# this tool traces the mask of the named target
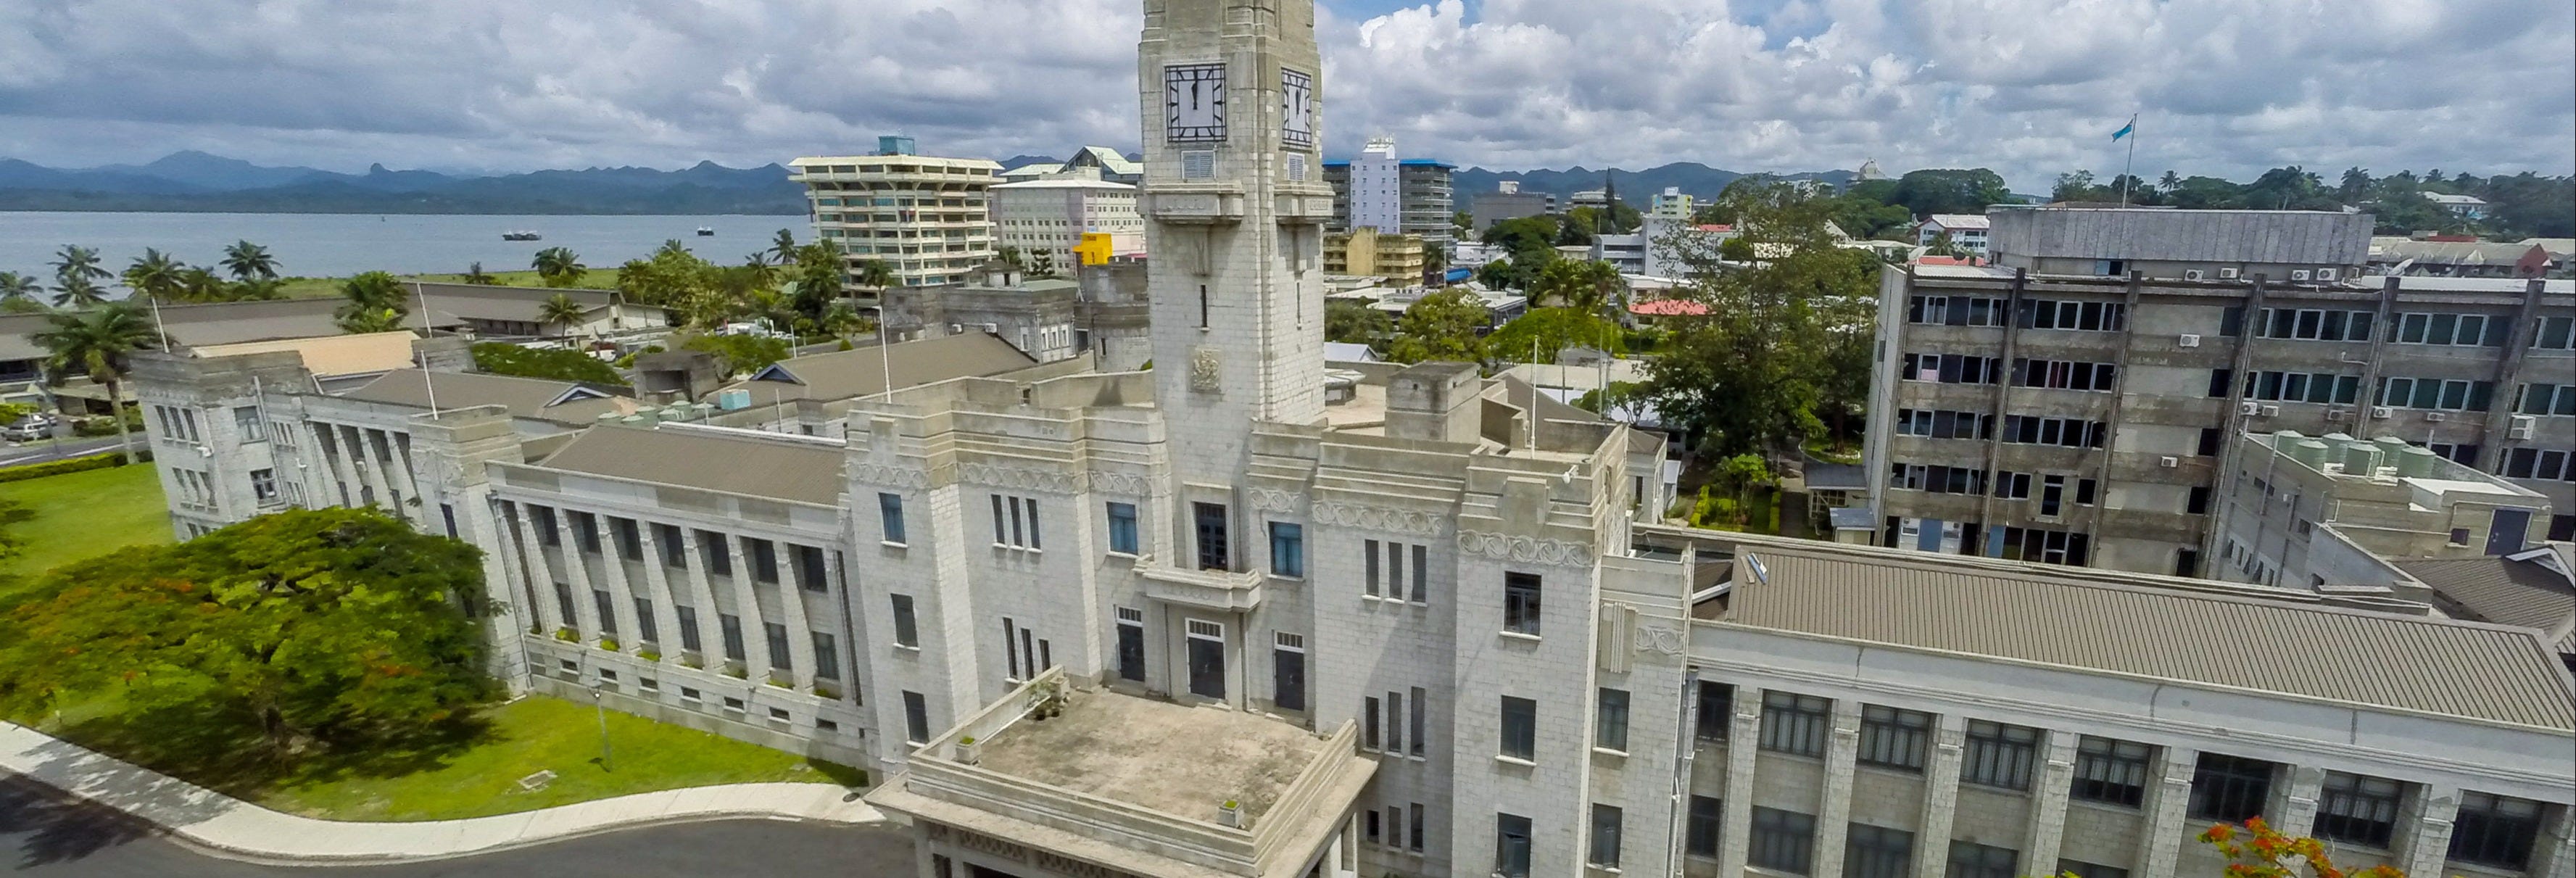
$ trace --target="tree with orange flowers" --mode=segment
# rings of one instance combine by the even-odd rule
[[[2321,842],[2316,839],[2286,835],[2273,829],[2259,816],[2241,824],[2217,823],[2198,836],[2199,840],[2216,848],[2229,859],[2224,874],[2228,878],[2407,878],[2406,872],[2383,864],[2355,872],[2336,866],[2327,855]]]

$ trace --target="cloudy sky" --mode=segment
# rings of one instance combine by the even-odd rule
[[[1321,0],[1328,152],[1347,155],[1370,133],[1397,136],[1405,154],[1497,168],[1644,166],[1685,159],[1741,171],[1850,168],[1871,157],[1887,168],[1990,166],[2027,191],[2074,167],[2116,174],[2122,157],[2108,133],[2141,113],[2138,170],[2245,176],[2271,166],[2300,163],[2331,177],[2345,167],[2570,173],[2576,155],[2576,13],[2567,0],[1471,0]],[[1134,148],[1136,0],[6,0],[0,3],[0,155],[64,167],[145,160],[187,147],[274,164],[502,171],[623,164],[675,167],[706,159],[739,166],[867,147],[878,133],[909,133],[929,152],[960,155],[1061,154],[1081,142]]]

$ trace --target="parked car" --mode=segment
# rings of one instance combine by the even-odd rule
[[[59,418],[50,414],[36,413],[24,417],[15,423],[0,428],[0,439],[23,442],[41,440],[51,437],[60,423]]]

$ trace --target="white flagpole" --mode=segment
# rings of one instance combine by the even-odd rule
[[[424,387],[431,416],[435,418],[440,417],[440,410],[435,398],[434,381],[425,350],[418,357],[423,375]],[[413,284],[417,303],[421,311],[422,325],[421,329],[423,340],[429,340],[432,336],[429,311],[426,305],[425,289],[420,282],[414,280]]]
[[[2136,140],[2135,125],[2138,114],[2134,114],[2127,127],[2127,139],[2129,144],[2127,156],[2122,177],[2122,197],[2121,206],[2125,208],[2129,203]]]

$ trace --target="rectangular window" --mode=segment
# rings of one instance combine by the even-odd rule
[[[1426,846],[1425,833],[1427,819],[1425,807],[1420,803],[1414,803],[1409,810],[1410,817],[1407,847],[1411,852],[1422,853]]]
[[[907,543],[902,497],[898,494],[879,492],[878,497],[881,526],[882,541],[890,544],[902,545]]]
[[[829,591],[827,576],[828,568],[823,550],[818,547],[791,544],[795,572],[801,588],[806,591],[824,593]]]
[[[2393,780],[2328,771],[2319,794],[2314,836],[2318,838],[2385,849],[2390,846],[2403,792],[2402,784]]]
[[[747,650],[744,640],[739,618],[732,614],[719,613],[719,620],[724,649],[724,654],[727,659],[735,661],[747,661]]]
[[[1301,524],[1272,521],[1269,525],[1270,535],[1271,573],[1276,576],[1301,579],[1304,575],[1304,547]]]
[[[667,567],[683,569],[687,567],[687,551],[681,528],[668,524],[656,523],[652,525],[654,539],[660,551],[663,562]]]
[[[2526,384],[2518,399],[2515,410],[2519,414],[2539,416],[2557,416],[2576,415],[2576,385],[2544,384]]]
[[[612,635],[616,634],[618,630],[614,613],[614,604],[612,596],[607,590],[594,589],[594,607],[602,633]]]
[[[1586,862],[1595,867],[1614,869],[1619,867],[1623,816],[1621,809],[1614,806],[1595,803],[1591,807],[1590,844]]]
[[[692,606],[675,606],[675,613],[680,629],[682,648],[688,651],[702,651],[702,646],[696,611]]]
[[[655,617],[655,606],[649,598],[634,598],[633,602],[638,625],[638,637],[642,642],[659,644],[657,623]]]
[[[925,698],[921,693],[905,691],[902,695],[906,724],[907,742],[916,745],[926,743],[930,735],[929,722]]]
[[[747,538],[744,542],[744,552],[746,561],[750,566],[753,579],[756,583],[774,585],[779,583],[780,577],[777,556],[771,541],[765,539]]]
[[[898,646],[918,649],[919,645],[918,629],[913,596],[893,593],[890,597],[895,641]]]
[[[1535,761],[1536,703],[1532,700],[1503,695],[1500,700],[1500,755],[1524,761]]]
[[[730,544],[730,540],[727,536],[713,532],[701,530],[698,534],[706,556],[706,568],[709,574],[715,576],[731,576],[733,572]]]
[[[1969,721],[1960,778],[1964,782],[2015,790],[2027,791],[2030,787],[2032,767],[2041,733],[2036,729],[1982,721]]]
[[[2214,753],[2201,753],[2198,758],[2191,790],[2188,813],[2192,818],[2239,824],[2260,815],[2267,802],[2275,766],[2269,762]]]
[[[1795,875],[1810,875],[1814,840],[1814,819],[1812,815],[1756,806],[1753,810],[1748,864],[1758,867]]]
[[[1121,607],[1116,609],[1117,657],[1119,674],[1122,679],[1134,682],[1142,682],[1146,679],[1143,616],[1142,610]]]
[[[1422,757],[1426,755],[1426,738],[1427,694],[1422,687],[1414,687],[1410,689],[1411,698],[1409,702],[1411,734],[1409,739],[1411,756]]]
[[[1231,570],[1228,511],[1224,504],[1192,503],[1199,570]]]
[[[2529,867],[2532,849],[2539,834],[2542,806],[2539,802],[2472,791],[2463,791],[2453,827],[2448,853],[2449,860],[2523,871]]]
[[[279,499],[280,493],[273,469],[258,469],[250,472],[249,477],[254,497],[260,503],[270,503]],[[454,535],[451,528],[450,536]]]
[[[596,523],[597,519],[593,513],[579,511],[571,511],[569,517],[577,548],[584,553],[597,553],[601,550]]]
[[[1802,756],[1819,757],[1823,755],[1831,727],[1831,699],[1773,690],[1765,692],[1759,749]]]
[[[1599,691],[1596,717],[1595,746],[1609,750],[1623,752],[1627,751],[1630,694],[1623,690],[1602,687]]]
[[[1724,741],[1728,739],[1732,721],[1732,698],[1735,690],[1732,685],[1703,680],[1698,683],[1698,693],[1693,735],[1700,741]]]
[[[1722,799],[1693,794],[1689,796],[1685,836],[1686,840],[1685,851],[1689,855],[1710,858],[1718,857],[1723,827]]]
[[[1504,587],[1504,630],[1509,633],[1536,636],[1541,635],[1541,579],[1537,574],[1506,572]]]
[[[1932,714],[1875,705],[1864,705],[1859,739],[1858,762],[1865,764],[1920,773],[1923,769],[1928,740],[1934,721]]]
[[[2129,878],[2129,870],[2109,866],[2067,859],[2060,859],[2057,872],[2061,875],[2073,875],[2077,878]]]
[[[1907,878],[1912,874],[1913,832],[1861,823],[1850,823],[1847,830],[1844,872],[1845,878]]]
[[[791,670],[791,664],[788,631],[782,623],[763,623],[770,669],[781,671]]]
[[[1139,548],[1136,507],[1132,504],[1121,502],[1110,502],[1106,504],[1108,525],[1109,551],[1129,555],[1139,554]]]
[[[1532,831],[1530,818],[1498,812],[1496,820],[1496,859],[1494,874],[1500,878],[1529,878],[1531,866],[1531,845]]]
[[[1305,685],[1306,657],[1303,635],[1280,632],[1274,634],[1274,674],[1272,700],[1277,709],[1302,712],[1306,709]]]
[[[810,632],[815,656],[815,665],[814,676],[819,679],[832,680],[840,680],[837,640],[832,634],[824,632]]]
[[[255,406],[241,406],[233,409],[239,441],[245,443],[265,441],[265,425],[259,408]]]
[[[2080,740],[2075,763],[2071,794],[2074,799],[2138,808],[2142,804],[2154,748],[2141,743],[2084,735]]]
[[[629,560],[640,561],[644,558],[638,522],[633,519],[613,516],[608,518],[611,533],[620,557]]]
[[[1387,692],[1385,703],[1386,751],[1390,753],[1402,753],[1405,737],[1403,721],[1404,711],[1403,707],[1404,701],[1403,694],[1396,692]]]
[[[2018,851],[2012,849],[1953,840],[1950,846],[1949,864],[1946,878],[2017,878]]]
[[[1377,596],[1382,595],[1380,571],[1380,542],[1376,540],[1364,540],[1364,583],[1365,595]]]
[[[1381,700],[1375,696],[1365,696],[1363,700],[1361,741],[1360,745],[1364,750],[1383,750],[1381,727]]]
[[[1410,547],[1412,557],[1411,600],[1415,603],[1427,603],[1427,546],[1417,544]]]

